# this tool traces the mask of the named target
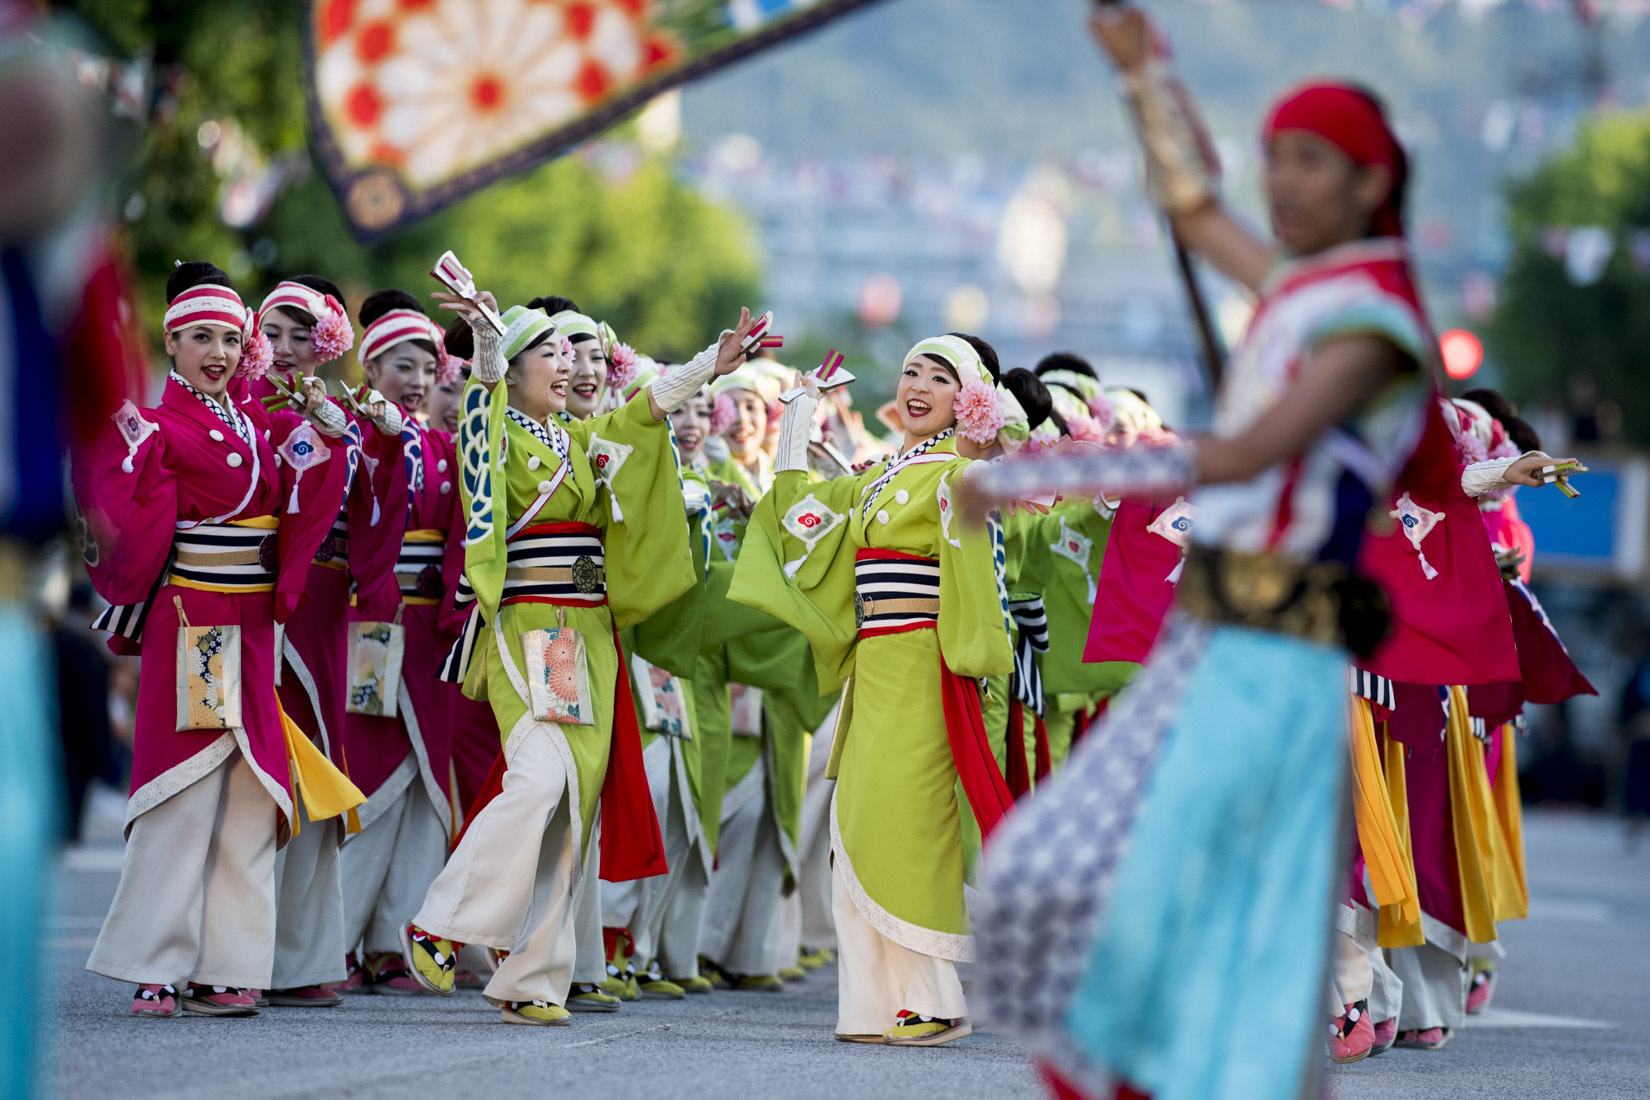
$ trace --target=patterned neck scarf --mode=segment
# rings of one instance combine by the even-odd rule
[[[551,450],[564,462],[568,460],[568,435],[558,424],[553,434],[545,426],[514,407],[506,407],[506,415],[519,426],[530,433],[547,448]]]
[[[940,443],[953,437],[954,429],[948,428],[890,461],[885,472],[862,493],[862,512],[868,514],[875,505],[880,494],[897,474],[914,460],[929,452]]]
[[[253,436],[251,427],[244,416],[235,409],[232,404],[227,406],[194,387],[180,374],[174,369],[169,374],[169,378],[211,410],[223,423],[231,428],[241,440],[250,446],[253,445]]]

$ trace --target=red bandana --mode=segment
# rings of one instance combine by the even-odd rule
[[[1269,143],[1281,130],[1302,130],[1316,135],[1340,148],[1360,167],[1380,165],[1393,172],[1395,184],[1400,183],[1401,152],[1397,141],[1377,106],[1369,97],[1346,85],[1320,83],[1303,85],[1286,96],[1275,105],[1263,128],[1262,140]],[[1401,220],[1395,203],[1390,201],[1375,214],[1374,229],[1380,235],[1398,236],[1402,234]]]

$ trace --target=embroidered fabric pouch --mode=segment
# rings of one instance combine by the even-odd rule
[[[650,664],[640,657],[632,657],[632,672],[641,702],[643,728],[687,740],[692,739],[685,706],[685,687],[679,677]]]
[[[586,643],[580,632],[565,625],[526,632],[521,637],[531,709],[536,721],[576,726],[595,725],[595,720],[589,679]]]
[[[398,716],[398,700],[405,646],[405,628],[396,622],[363,621],[350,624],[349,647],[349,678],[345,712],[393,719]]]
[[[177,731],[200,730],[219,731],[239,727],[243,724],[241,710],[241,629],[240,625],[192,626],[182,617],[180,605],[177,651]]]
[[[732,732],[735,736],[756,737],[762,734],[762,693],[761,689],[730,682],[729,686]]]

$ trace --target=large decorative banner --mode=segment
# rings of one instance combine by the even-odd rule
[[[370,241],[495,181],[534,166],[604,129],[659,93],[877,0],[312,0],[305,24],[313,132],[323,164],[358,237]]]

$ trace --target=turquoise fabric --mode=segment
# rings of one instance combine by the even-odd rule
[[[1214,628],[1167,729],[1097,941],[1066,1016],[1071,1035],[1089,1057],[1159,1100],[1296,1097],[1328,1022],[1322,1007],[1338,856],[1337,832],[1346,752],[1345,653],[1291,637],[1223,626]]]
[[[0,1003],[0,1100],[19,1100],[36,1094],[38,1024],[50,1014],[43,1009],[41,963],[47,954],[36,949],[44,940],[48,857],[56,830],[61,772],[56,761],[56,681],[48,642],[28,615],[18,607],[0,605],[0,665],[9,670],[6,720],[0,724],[0,883],[0,942],[10,945],[15,965],[7,996]]]

